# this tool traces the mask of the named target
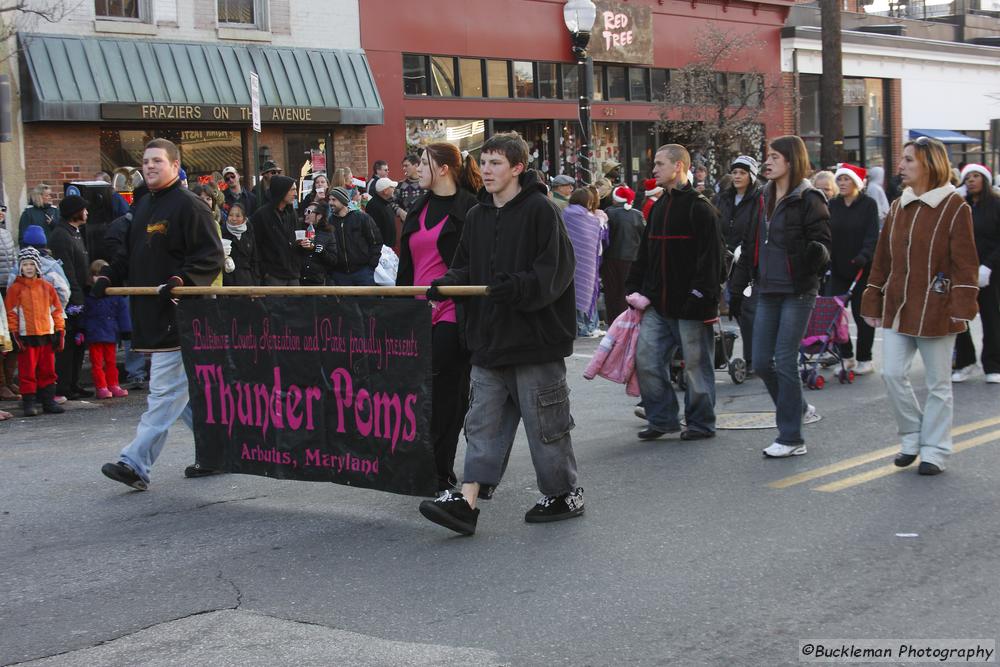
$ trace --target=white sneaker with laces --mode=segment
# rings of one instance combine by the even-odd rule
[[[987,373],[985,376],[986,383],[995,384],[1000,384],[1000,373]]]
[[[646,419],[646,412],[644,406],[636,406],[634,410],[635,416],[641,419]]]
[[[768,447],[761,451],[764,456],[770,458],[783,458],[802,455],[806,454],[806,445],[786,445],[775,442]]]
[[[807,409],[803,416],[803,424],[807,425],[815,423],[821,420],[822,416],[817,411],[815,406],[811,404],[807,404]]]
[[[847,357],[843,359],[845,369],[850,370],[856,367],[857,363],[854,357]]]
[[[858,362],[854,369],[855,376],[865,375],[873,373],[875,369],[871,361],[862,361]]]
[[[966,381],[975,369],[975,365],[971,365],[955,370],[952,374],[951,379],[953,383],[958,383]]]

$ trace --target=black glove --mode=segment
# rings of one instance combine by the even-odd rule
[[[744,297],[741,293],[731,293],[729,304],[728,318],[730,321],[741,318],[742,308]]]
[[[131,339],[131,333],[130,331],[128,332],[122,332],[120,335],[120,339],[123,341],[130,341]]]
[[[828,248],[822,243],[815,241],[810,241],[807,245],[805,251],[805,261],[807,265],[817,272],[822,271],[830,261],[830,256]]]
[[[868,258],[860,254],[851,260],[851,264],[858,267],[862,267],[868,264]]]
[[[441,302],[447,300],[449,297],[442,295],[439,289],[440,285],[440,280],[434,280],[426,292],[426,298],[431,301]]]
[[[63,352],[65,348],[65,330],[58,330],[53,335],[53,345],[56,352]]]
[[[177,298],[170,293],[172,289],[183,285],[183,280],[177,276],[171,276],[165,283],[160,285],[158,289],[158,294],[160,298],[177,304]]]
[[[110,279],[105,276],[98,276],[95,280],[91,288],[90,293],[94,298],[104,298],[106,290],[110,285]]]
[[[489,285],[487,296],[494,304],[511,304],[518,300],[519,294],[518,284],[515,278],[509,274],[505,273],[501,273],[496,275],[494,282]]]
[[[20,337],[18,334],[11,332],[12,352],[16,353],[22,350],[23,346],[21,342]]]

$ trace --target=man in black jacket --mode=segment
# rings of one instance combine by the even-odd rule
[[[131,297],[132,341],[136,351],[152,353],[148,406],[138,425],[135,439],[120,452],[119,461],[103,465],[102,474],[141,491],[148,488],[151,468],[162,450],[170,426],[180,417],[191,427],[188,386],[180,349],[180,339],[176,317],[176,301],[170,290],[180,286],[209,286],[222,271],[224,256],[218,228],[207,205],[179,183],[180,159],[178,147],[166,139],[154,139],[146,145],[143,157],[143,174],[150,193],[136,205],[123,245],[92,287],[92,294],[99,299],[109,285],[158,286],[159,295]]]
[[[474,399],[465,420],[467,445],[462,492],[445,492],[439,499],[422,503],[419,510],[427,519],[467,536],[474,533],[478,517],[477,497],[489,497],[503,475],[519,422],[523,422],[542,498],[525,515],[526,522],[549,522],[580,516],[584,510],[582,489],[577,486],[577,473],[570,432],[574,425],[571,415],[564,358],[572,354],[576,328],[573,250],[558,210],[545,195],[545,187],[536,177],[525,176],[529,147],[517,133],[500,133],[490,138],[482,147],[481,164],[485,191],[480,194],[479,204],[470,211],[454,261],[446,276],[433,282],[427,297],[433,301],[445,300],[438,287],[461,285],[489,285],[488,296],[470,299],[467,308],[467,338],[471,353]]]
[[[350,209],[350,194],[342,186],[330,190],[329,200],[332,213],[331,220],[332,231],[338,255],[336,264],[328,276],[332,284],[340,286],[375,286],[374,271],[378,265],[381,255],[382,240],[381,235],[373,219],[363,211]]]
[[[680,434],[683,440],[692,440],[715,437],[714,324],[718,316],[718,302],[723,273],[724,248],[716,210],[704,196],[692,188],[687,180],[692,158],[681,145],[669,144],[658,149],[654,159],[653,175],[665,192],[652,208],[636,260],[633,264],[626,285],[626,293],[644,295],[651,303],[643,315],[636,352],[636,366],[648,427],[638,434],[639,439],[651,440],[680,430],[678,401],[669,377],[669,365],[678,347],[682,350],[687,388],[685,396],[686,429]]]
[[[399,184],[386,177],[382,177],[372,185],[373,194],[372,198],[368,203],[366,211],[373,219],[380,232],[383,245],[394,247],[396,243],[396,214],[393,202],[395,189]]]
[[[607,322],[612,323],[627,307],[625,300],[625,281],[637,256],[645,223],[641,212],[633,207],[635,192],[626,186],[619,186],[612,191],[613,205],[607,209],[610,242],[605,252],[601,265],[601,274],[604,286]]]
[[[232,166],[227,166],[222,170],[222,175],[226,185],[223,208],[227,215],[232,205],[238,203],[244,207],[245,214],[249,217],[256,211],[257,201],[254,195],[241,186],[239,170]]]
[[[269,186],[270,202],[263,205],[249,219],[259,249],[260,271],[264,286],[299,286],[302,263],[305,256],[312,251],[312,240],[295,238],[299,224],[292,204],[296,196],[295,180],[285,176],[276,175],[271,177]]]
[[[85,349],[83,339],[82,315],[90,273],[90,260],[84,239],[79,228],[86,224],[88,213],[86,200],[76,194],[64,198],[59,206],[60,218],[54,225],[50,235],[49,247],[53,257],[61,262],[70,288],[70,301],[65,310],[66,332],[65,347],[56,357],[57,387],[56,392],[71,400],[91,397],[94,393],[80,387],[80,378]]]

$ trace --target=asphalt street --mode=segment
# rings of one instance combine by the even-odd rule
[[[824,419],[806,428],[807,456],[767,461],[759,453],[774,437],[774,430],[721,430],[714,440],[685,443],[675,436],[648,443],[635,439],[642,426],[621,386],[581,377],[596,341],[585,340],[568,363],[576,428],[573,435],[586,502],[584,518],[548,525],[525,525],[523,515],[538,496],[526,445],[519,436],[505,480],[492,500],[483,503],[477,535],[465,539],[427,522],[416,512],[419,499],[333,485],[229,475],[189,480],[181,472],[193,459],[193,436],[180,424],[172,431],[147,493],[134,492],[101,476],[99,469],[130,439],[146,396],[76,406],[64,415],[0,422],[0,462],[6,478],[0,489],[0,664],[63,665],[455,665],[556,665],[797,664],[803,640],[841,638],[996,638],[1000,606],[998,506],[1000,499],[1000,385],[985,385],[981,372],[955,389],[956,452],[943,475],[928,478],[890,466],[898,440],[878,374],[808,393]],[[718,373],[718,413],[765,411],[772,407],[759,379],[738,386]],[[919,395],[923,376],[918,362],[915,375]]]

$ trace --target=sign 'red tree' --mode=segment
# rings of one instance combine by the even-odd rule
[[[700,153],[707,158],[707,167],[717,181],[738,154],[748,154],[760,157],[764,140],[763,116],[767,102],[783,93],[781,85],[755,68],[743,69],[739,67],[747,53],[761,50],[767,44],[752,33],[740,34],[710,26],[700,31],[693,59],[683,68],[671,70],[665,89],[652,91],[659,102],[659,119],[653,128],[671,137],[671,141],[685,145],[693,153]]]

